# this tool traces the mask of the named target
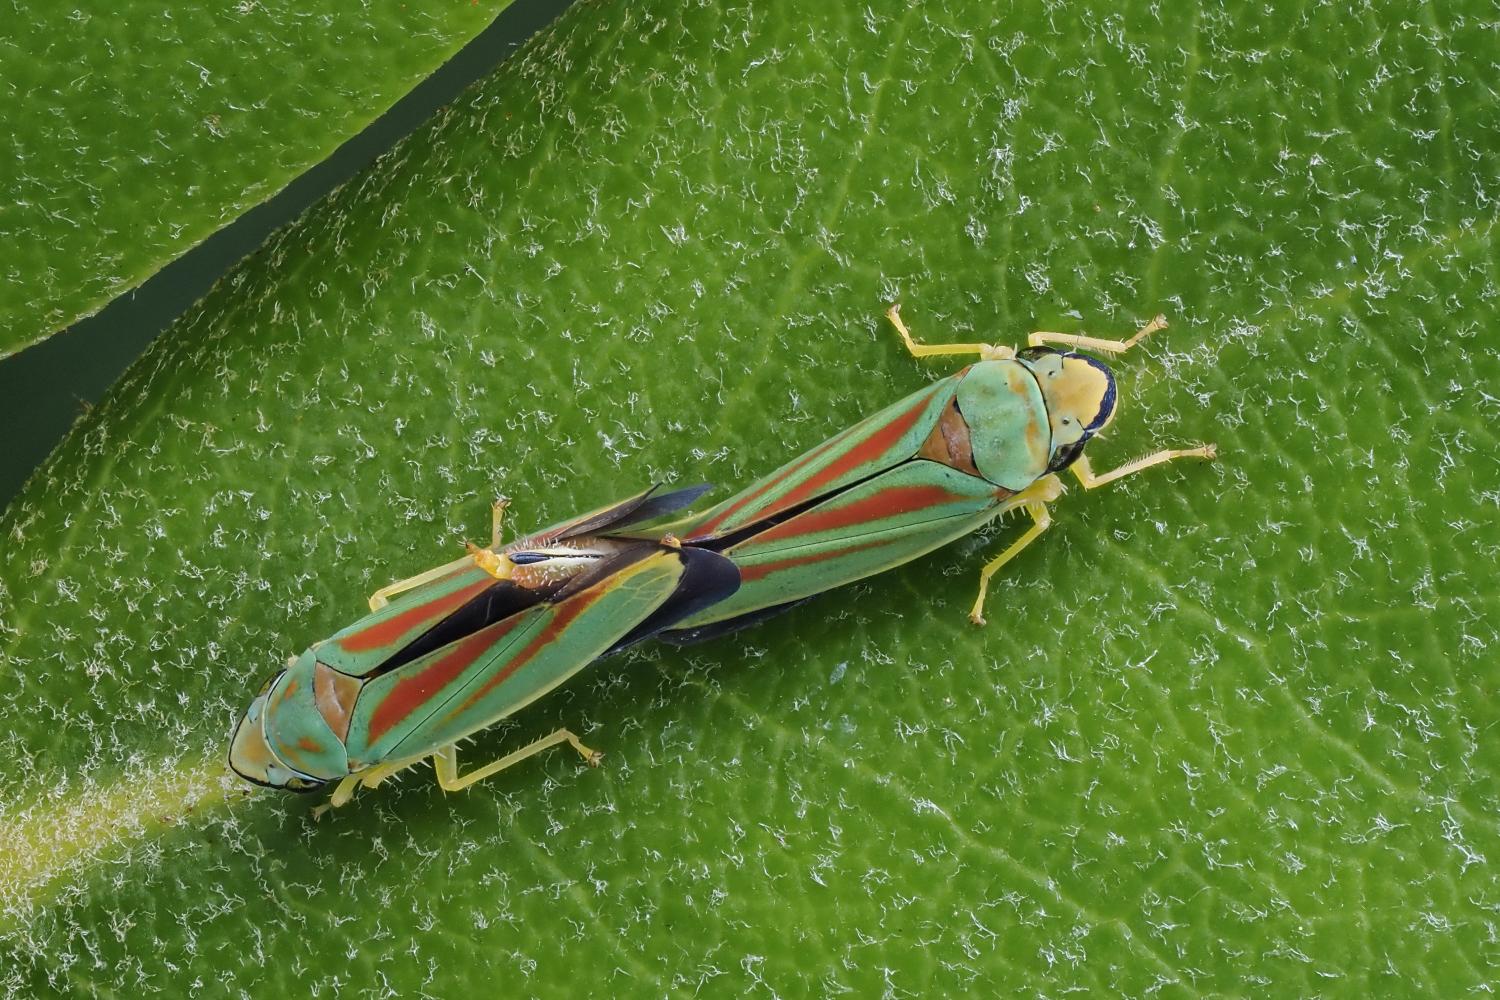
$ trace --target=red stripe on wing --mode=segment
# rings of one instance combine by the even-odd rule
[[[559,605],[553,620],[545,627],[501,670],[487,680],[455,709],[447,714],[450,719],[466,710],[483,698],[488,692],[512,676],[525,665],[543,648],[557,637],[576,618],[610,592],[614,588],[607,586],[598,588],[595,592],[579,594]]]
[[[911,430],[926,410],[934,393],[930,391],[920,396],[912,407],[902,413],[845,452],[827,466],[783,496],[779,502],[783,509],[818,495],[820,491],[846,473],[881,456]]]
[[[973,497],[955,493],[942,486],[928,485],[888,487],[854,502],[805,512],[754,537],[755,544],[806,536],[837,530],[955,502],[971,502]]]
[[[840,440],[836,436],[813,449],[790,465],[782,475],[769,477],[758,487],[739,500],[734,502],[718,515],[697,528],[689,541],[710,537],[727,521],[734,515],[763,496],[784,480],[794,474],[825,453]]]
[[[394,644],[407,634],[425,624],[434,624],[492,585],[495,580],[486,578],[387,618],[337,640],[338,647],[347,653],[356,654],[380,649]]]
[[[771,574],[845,556],[857,552],[887,544],[893,539],[885,538],[879,538],[836,549],[795,556],[751,566],[741,566],[741,574],[742,584],[758,581]]]
[[[844,475],[863,464],[873,461],[888,451],[913,428],[927,409],[934,395],[949,385],[949,380],[942,380],[918,396],[909,407],[856,443],[828,464],[775,501],[763,514],[770,515],[814,497]],[[843,436],[839,435],[819,446],[789,467],[785,472],[769,479],[758,489],[694,531],[690,540],[707,538],[735,513],[776,486],[843,441]]]
[[[498,642],[527,616],[519,615],[480,631],[458,642],[451,650],[417,672],[398,681],[371,714],[368,726],[368,742],[373,745],[392,728],[400,723],[456,679],[488,649]]]

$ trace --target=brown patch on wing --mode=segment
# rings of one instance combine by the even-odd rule
[[[976,477],[980,475],[974,462],[969,428],[955,401],[943,410],[942,416],[918,451],[919,457],[935,461]]]
[[[355,701],[362,684],[359,680],[334,670],[321,662],[316,662],[314,674],[314,692],[315,704],[321,716],[341,742],[346,740]]]
[[[1049,455],[1048,442],[1043,440],[1043,424],[1034,417],[1028,420],[1024,433],[1028,453],[1039,457],[1040,461],[1045,464]]]

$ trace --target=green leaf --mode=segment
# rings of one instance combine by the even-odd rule
[[[378,994],[677,995],[1461,995],[1493,986],[1497,835],[1497,322],[1492,11],[1477,2],[1426,6],[1414,24],[1334,5],[1183,12],[1138,1],[1104,12],[956,1],[905,6],[582,4],[498,74],[240,268],[142,360],[5,514],[0,677],[0,974],[12,991]],[[980,564],[1020,529],[1015,523],[808,604],[743,636],[687,650],[656,648],[608,662],[462,751],[476,764],[564,723],[608,754],[597,772],[557,752],[448,797],[421,770],[313,823],[310,798],[238,793],[222,762],[229,724],[278,662],[355,617],[372,589],[443,560],[486,527],[488,497],[505,490],[517,531],[625,495],[656,479],[713,480],[726,492],[948,368],[909,360],[879,315],[897,297],[919,337],[1017,343],[1031,327],[1123,335],[1160,309],[1174,326],[1119,363],[1125,406],[1092,458],[1100,469],[1159,446],[1213,440],[1218,464],[1184,462],[1057,503],[1052,528],[992,588],[985,631],[965,620]]]
[[[106,14],[63,4],[22,4],[12,11],[0,47],[6,85],[0,88],[0,117],[8,133],[7,168],[0,183],[0,241],[9,249],[0,268],[0,359],[95,312],[281,188],[361,130],[490,23],[510,0],[427,5],[239,0],[209,5],[111,4]]]

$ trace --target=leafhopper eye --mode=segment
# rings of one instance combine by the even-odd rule
[[[303,775],[283,766],[272,766],[268,771],[269,784],[273,787],[277,787],[293,792],[302,793],[314,791],[324,786],[326,782]]]

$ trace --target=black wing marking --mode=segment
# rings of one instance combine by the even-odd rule
[[[672,645],[683,646],[700,643],[753,626],[792,609],[812,599],[816,594],[797,600],[764,608],[735,617],[697,627],[658,633],[657,638]]]
[[[562,584],[534,589],[524,588],[507,580],[498,580],[457,608],[395,652],[370,673],[371,678],[387,673],[416,659],[551,597]]]
[[[673,593],[653,612],[612,646],[605,655],[618,651],[652,636],[728,597],[738,590],[741,582],[739,567],[728,558],[706,550],[686,547],[678,550],[685,567],[683,575]]]
[[[607,529],[620,529],[680,510],[690,505],[712,488],[711,484],[705,483],[656,495],[662,484],[657,484],[640,494],[605,509],[566,528],[557,535],[558,540],[602,533]]]
[[[439,648],[544,601],[558,602],[660,549],[658,542],[644,541],[626,546],[575,577],[530,589],[500,579],[426,630],[379,665],[370,676],[387,673]],[[701,565],[695,549],[693,558],[684,558],[688,570],[670,598],[614,648],[638,641],[731,594],[739,585],[739,570],[728,560],[711,553],[702,553],[728,566],[733,585],[726,585],[727,575],[722,565],[716,571]],[[606,528],[621,528],[682,509],[696,501],[712,487],[706,483],[657,495],[660,484],[568,527],[556,537],[560,540],[595,534]],[[531,553],[521,552],[516,559],[517,564],[540,561],[544,557],[526,558]]]

